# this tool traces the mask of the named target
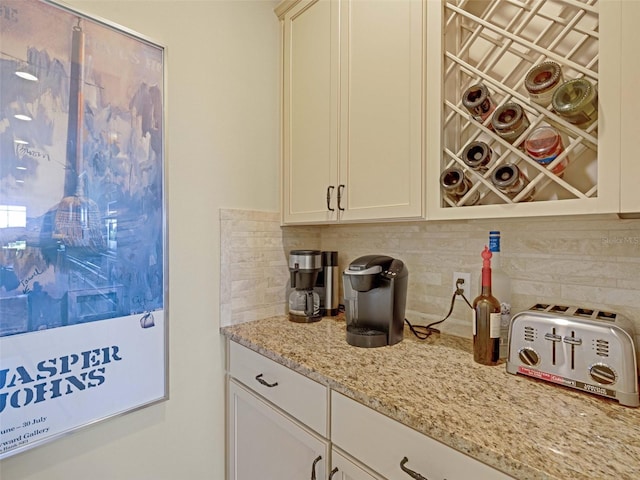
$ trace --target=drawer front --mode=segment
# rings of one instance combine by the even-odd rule
[[[332,405],[331,428],[333,443],[384,477],[399,480],[412,478],[408,473],[402,470],[401,463],[404,457],[408,459],[404,467],[430,479],[465,480],[472,478],[476,480],[506,480],[510,477],[484,464],[350,399],[333,391],[331,397]]]
[[[250,388],[254,391],[321,435],[327,438],[327,401],[328,391],[326,387],[235,342],[229,341],[229,374]]]

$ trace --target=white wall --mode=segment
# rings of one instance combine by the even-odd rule
[[[201,1],[67,0],[66,4],[132,29],[167,47],[168,79],[167,155],[168,159],[170,286],[169,303],[170,325],[170,400],[81,430],[61,439],[4,460],[0,465],[1,480],[107,479],[111,480],[222,479],[224,474],[223,360],[219,332],[219,207],[278,210],[279,135],[278,60],[279,33],[274,1],[222,0]]]

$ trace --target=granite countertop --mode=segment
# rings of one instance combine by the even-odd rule
[[[435,334],[425,341],[416,339],[406,328],[403,341],[393,346],[365,349],[347,345],[345,338],[345,323],[343,319],[326,317],[319,322],[308,324],[292,323],[285,315],[238,325],[220,328],[223,335],[449,446],[519,479],[636,479],[640,477],[640,409],[621,406],[617,402],[506,372],[504,364],[490,367],[473,363],[471,340],[442,334]]]

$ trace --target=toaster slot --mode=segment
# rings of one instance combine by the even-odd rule
[[[567,311],[570,307],[567,306],[555,305],[548,311],[553,312],[558,312],[563,313]]]
[[[596,316],[597,319],[602,320],[611,321],[615,321],[618,314],[614,313],[606,312],[599,311]]]
[[[594,311],[593,309],[577,308],[575,312],[576,317],[577,316],[586,317],[590,317],[593,315]]]
[[[542,311],[546,310],[549,306],[549,304],[542,304],[538,303],[530,308],[530,310],[538,311]]]

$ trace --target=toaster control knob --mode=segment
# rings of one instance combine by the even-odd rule
[[[519,352],[519,357],[522,363],[529,366],[534,366],[540,363],[540,358],[537,352],[531,348],[522,348]]]
[[[589,372],[592,379],[601,384],[608,385],[614,384],[616,382],[617,376],[614,370],[608,366],[603,364],[595,364],[590,367]]]

